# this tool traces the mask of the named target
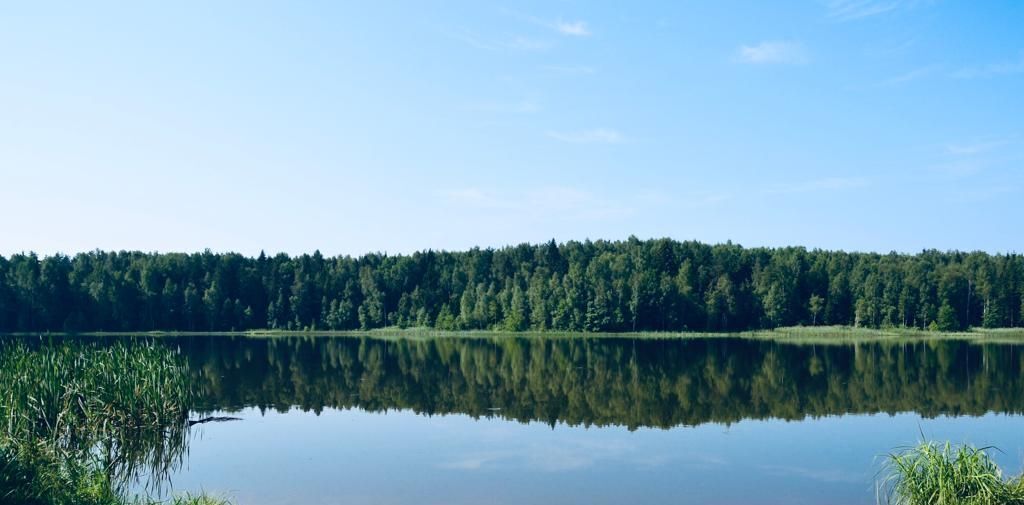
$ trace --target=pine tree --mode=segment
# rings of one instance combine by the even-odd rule
[[[458,329],[457,326],[457,321],[455,317],[452,313],[447,304],[442,304],[440,311],[436,319],[435,327],[440,330],[444,330],[449,331]]]
[[[940,308],[938,314],[938,318],[936,322],[937,326],[936,326],[939,331],[948,332],[960,330],[960,324],[957,318],[956,311],[948,303],[944,303]]]
[[[987,299],[983,308],[983,319],[982,323],[984,328],[997,328],[1003,326],[1004,320],[1002,312],[998,303]]]

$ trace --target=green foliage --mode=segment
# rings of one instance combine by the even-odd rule
[[[812,325],[817,325],[818,318],[825,308],[825,302],[824,298],[816,294],[812,294],[809,300],[808,309],[812,317]]]
[[[6,414],[5,437],[11,440],[39,440],[48,442],[55,451],[76,457],[86,455],[99,444],[107,444],[111,449],[109,465],[115,470],[130,472],[139,464],[154,464],[165,469],[174,462],[165,458],[175,452],[165,444],[180,444],[193,391],[180,358],[162,347],[143,345],[101,347],[96,345],[44,344],[39,350],[17,343],[3,345],[0,351],[0,411]]]
[[[97,252],[41,258],[31,253],[0,257],[0,332],[181,330],[202,331],[322,328],[344,330],[433,325],[444,329],[527,329],[549,331],[731,331],[820,324],[878,328],[907,327],[926,328],[943,306],[956,322],[950,328],[1024,326],[1024,255],[924,251],[916,255],[860,253],[784,248],[744,248],[730,243],[714,245],[659,239],[642,241],[632,237],[624,241],[577,241],[451,252],[426,251],[412,254],[325,258],[321,254],[248,258],[237,254],[146,254],[138,252]]]
[[[1005,319],[1000,308],[1000,304],[988,302],[986,302],[984,308],[982,323],[985,328],[998,328]]]
[[[948,304],[943,304],[939,309],[937,322],[936,320],[936,330],[946,332],[956,331],[960,329],[960,324],[953,308]]]
[[[28,443],[15,443],[5,438],[0,444],[0,504],[37,505],[121,505],[122,499],[102,470],[102,466],[93,460],[64,457],[44,442]]]
[[[229,505],[230,502],[226,499],[205,494],[187,494],[174,497],[167,501],[165,505]],[[135,503],[129,505],[149,505],[144,502],[137,499]]]
[[[454,330],[459,329],[458,321],[457,320],[448,307],[448,305],[442,305],[441,309],[437,317],[435,327],[441,330]]]
[[[516,285],[512,292],[509,309],[506,317],[504,326],[507,331],[522,331],[528,329],[529,320],[527,302],[524,292]]]
[[[0,341],[0,413],[5,421],[0,437],[0,504],[77,505],[123,505],[129,501],[125,494],[126,484],[146,478],[152,482],[163,479],[180,464],[187,440],[187,416],[195,395],[182,357],[165,348],[150,344],[102,346],[98,344],[43,343],[36,346]],[[200,503],[197,498],[183,503]]]
[[[915,447],[890,455],[885,470],[887,474],[881,486],[886,502],[892,505],[1019,505],[1024,504],[1024,482],[1019,478],[1005,481],[1001,471],[993,461],[985,448],[980,449],[968,446],[955,447],[948,443],[924,442]]]

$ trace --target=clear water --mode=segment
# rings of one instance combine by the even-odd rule
[[[230,495],[240,504],[667,504],[875,504],[876,478],[884,454],[925,437],[999,447],[996,458],[1006,471],[1018,473],[1024,460],[1022,354],[1018,346],[946,342],[810,346],[733,339],[669,340],[499,338],[410,341],[361,338],[262,338],[190,337],[166,341],[185,355],[202,393],[202,411],[193,416],[235,416],[241,420],[194,425],[187,456],[162,492],[203,490]]]

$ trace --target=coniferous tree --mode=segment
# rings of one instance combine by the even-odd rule
[[[957,318],[955,309],[947,303],[941,306],[938,312],[937,327],[938,330],[947,332],[960,330],[960,324]]]
[[[650,331],[697,330],[732,331],[802,324],[855,325],[866,327],[930,327],[932,322],[945,328],[1024,326],[1024,256],[928,251],[914,255],[809,251],[801,248],[747,249],[731,243],[712,245],[662,239],[642,241],[633,237],[623,242],[594,241],[554,243],[452,252],[427,251],[410,255],[323,258],[320,254],[248,258],[234,253],[156,254],[93,251],[69,257],[20,254],[0,259],[0,332],[125,330],[331,329],[343,330],[379,328],[388,325],[478,329],[508,328],[562,331]]]

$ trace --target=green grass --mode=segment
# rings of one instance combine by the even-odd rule
[[[14,344],[0,353],[0,380],[3,396],[0,400],[0,411],[7,413],[4,436],[9,440],[39,442],[48,445],[51,450],[68,458],[82,459],[100,447],[110,473],[132,477],[141,469],[166,474],[179,460],[185,440],[188,410],[192,402],[193,390],[181,359],[166,349],[152,345],[99,347],[95,345],[64,344],[33,350],[22,344]]]
[[[147,482],[160,482],[179,466],[186,450],[189,411],[195,397],[183,359],[167,348],[151,344],[102,346],[97,344],[58,343],[31,347],[23,343],[0,343],[0,417],[4,424],[0,428],[0,504],[57,505],[73,504],[117,505],[149,503],[146,499],[126,496],[128,484],[147,478]],[[180,504],[225,503],[209,496],[184,497]]]
[[[206,494],[190,494],[186,493],[171,498],[165,501],[158,502],[148,499],[138,498],[123,505],[229,505],[230,501],[224,498],[214,496]]]
[[[122,499],[106,477],[100,466],[91,459],[74,459],[53,450],[48,444],[41,442],[27,442],[15,443],[5,440],[0,445],[0,503],[34,505],[121,505]]]
[[[948,443],[923,442],[917,446],[889,455],[880,488],[880,502],[894,505],[1024,505],[1024,481],[1019,477],[1007,480],[989,455],[989,448],[976,448],[969,446],[954,446]]]

